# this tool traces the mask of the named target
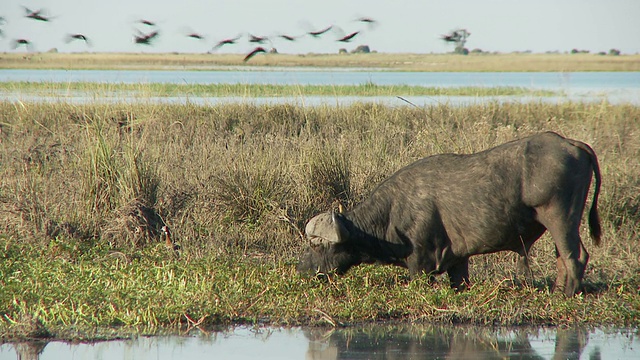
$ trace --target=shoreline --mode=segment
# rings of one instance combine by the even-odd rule
[[[293,67],[313,69],[341,68],[350,70],[377,71],[454,72],[579,72],[640,71],[640,54],[618,56],[591,54],[471,54],[466,56],[451,54],[412,54],[390,53],[348,54],[267,54],[255,57],[246,63],[242,61],[243,54],[135,53],[0,53],[0,69],[9,69],[143,70],[172,70],[213,71],[244,70],[251,71]]]

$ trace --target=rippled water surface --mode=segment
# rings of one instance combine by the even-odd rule
[[[532,328],[497,329],[463,326],[433,326],[398,324],[336,329],[301,329],[263,329],[237,328],[231,331],[207,334],[202,333],[186,336],[141,337],[129,340],[74,344],[62,342],[37,342],[0,345],[0,359],[16,359],[20,355],[24,359],[189,359],[193,358],[250,359],[411,359],[437,358],[482,359],[522,358],[530,359],[640,359],[640,342],[638,330],[566,329]]]

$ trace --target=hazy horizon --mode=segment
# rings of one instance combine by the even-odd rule
[[[640,0],[584,1],[573,0],[557,1],[492,0],[484,1],[460,0],[456,2],[438,1],[429,2],[408,0],[376,2],[359,0],[345,1],[327,0],[323,2],[303,3],[291,0],[254,1],[242,0],[221,0],[217,1],[187,0],[179,2],[140,0],[88,1],[54,0],[23,1],[5,0],[0,10],[5,23],[1,25],[0,52],[26,52],[24,45],[12,50],[12,43],[17,39],[26,39],[33,43],[32,51],[44,52],[54,48],[61,52],[150,52],[207,53],[221,40],[244,35],[236,44],[222,46],[217,53],[246,53],[258,45],[247,42],[247,34],[271,37],[271,41],[261,45],[267,49],[274,47],[281,53],[303,54],[308,53],[337,53],[340,48],[351,50],[360,45],[368,45],[372,51],[391,53],[450,53],[454,46],[441,40],[440,36],[458,28],[467,29],[471,34],[466,45],[469,50],[478,49],[489,52],[568,52],[573,49],[587,50],[593,53],[618,49],[624,54],[640,53]],[[133,37],[138,31],[148,33],[158,30],[159,36],[149,45],[134,44]],[[24,6],[32,10],[45,9],[41,14],[52,19],[46,22],[26,18]],[[324,28],[330,25],[340,29],[315,38],[303,34]],[[82,33],[90,39],[92,47],[79,40],[65,42],[66,35]],[[336,42],[339,37],[359,30],[351,43]],[[205,39],[197,40],[186,36],[193,32],[205,35]],[[356,20],[363,17],[375,19],[373,26]],[[141,18],[157,23],[155,27],[137,23]],[[278,36],[283,35],[303,36],[292,42]]]

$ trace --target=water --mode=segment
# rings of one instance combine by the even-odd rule
[[[640,104],[640,72],[577,72],[571,73],[555,72],[395,72],[364,69],[335,69],[329,70],[292,68],[280,69],[251,68],[246,70],[198,71],[92,70],[0,70],[0,81],[56,82],[61,83],[79,82],[143,84],[148,83],[203,84],[239,84],[334,85],[359,85],[369,83],[380,85],[405,85],[435,87],[520,87],[535,90],[551,90],[563,95],[548,97],[517,97],[505,96],[483,97],[464,97],[452,96],[434,97],[420,96],[407,99],[416,105],[447,104],[465,104],[484,101],[538,101],[551,102],[570,101],[597,102],[606,100],[612,103],[625,103]],[[221,102],[237,101],[265,103],[300,102],[306,105],[345,103],[360,101],[400,104],[396,97],[344,97],[322,96],[291,98],[211,98],[187,96],[171,97],[144,97],[144,101],[179,103],[213,104]],[[91,95],[79,93],[63,94],[59,96],[42,96],[30,94],[9,93],[0,93],[0,97],[13,101],[24,101],[28,100],[81,102],[96,101]],[[136,101],[141,100],[128,95],[107,97],[97,101]]]
[[[508,358],[549,359],[640,359],[640,332],[627,330],[528,328],[496,329],[466,326],[436,326],[401,324],[336,329],[307,328],[279,329],[263,329],[239,328],[226,332],[185,336],[141,337],[130,340],[89,343],[39,342],[0,345],[0,359],[16,359],[19,353],[25,359],[183,359],[208,357],[238,359],[413,359],[421,358],[495,359]]]
[[[184,71],[170,70],[166,71],[124,70],[38,70],[18,69],[0,70],[0,81],[63,82],[130,83],[141,83],[210,84],[214,83],[227,84],[243,83],[249,84],[348,85],[371,83],[379,85],[403,85],[437,87],[455,87],[474,86],[493,87],[502,86],[547,89],[577,88],[584,89],[598,89],[613,88],[617,89],[640,88],[640,72],[576,72],[572,73],[558,72],[402,72],[343,69],[327,70],[313,70],[297,68],[292,68],[285,70],[255,69],[251,71]]]

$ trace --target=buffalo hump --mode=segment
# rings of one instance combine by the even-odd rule
[[[474,154],[442,154],[423,158],[399,170],[376,187],[367,199],[351,210],[343,213],[322,213],[308,221],[305,231],[310,245],[297,266],[300,272],[343,273],[353,266],[363,263],[393,264],[406,267],[412,276],[420,273],[435,274],[448,273],[453,288],[464,288],[469,282],[468,261],[471,256],[507,250],[520,254],[519,267],[528,272],[527,254],[534,242],[546,231],[550,232],[557,248],[558,272],[555,288],[570,296],[579,291],[589,256],[580,238],[579,228],[593,174],[596,182],[589,216],[589,226],[594,243],[599,244],[601,233],[597,207],[601,178],[596,154],[588,144],[546,132],[517,140]]]

